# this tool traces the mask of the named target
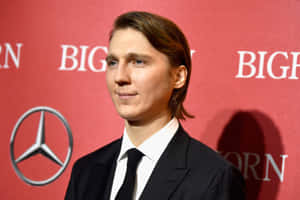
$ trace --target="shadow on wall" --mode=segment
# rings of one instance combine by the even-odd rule
[[[281,171],[283,163],[282,163],[284,151],[279,131],[276,126],[268,116],[258,111],[240,111],[233,114],[233,115],[227,124],[226,124],[218,141],[217,150],[228,160],[233,163],[236,167],[240,169],[246,181],[247,200],[275,200],[279,189],[283,171]]]

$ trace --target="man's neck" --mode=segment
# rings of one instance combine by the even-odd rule
[[[155,118],[146,122],[141,123],[135,122],[131,122],[126,120],[125,123],[126,131],[131,141],[136,147],[140,145],[141,144],[155,133],[165,126],[171,119],[171,115],[163,115]]]

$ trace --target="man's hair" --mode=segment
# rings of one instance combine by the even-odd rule
[[[115,31],[122,29],[131,28],[142,33],[148,40],[155,49],[167,56],[170,63],[172,67],[178,67],[183,64],[187,70],[187,77],[185,85],[181,88],[177,89],[174,89],[171,97],[169,101],[169,108],[172,115],[179,119],[185,119],[185,117],[193,118],[193,115],[189,114],[184,107],[183,104],[186,96],[191,74],[191,60],[190,49],[187,41],[184,35],[177,25],[171,21],[161,16],[154,14],[146,12],[129,12],[121,15],[115,20],[113,28],[110,34],[109,40],[111,40]]]

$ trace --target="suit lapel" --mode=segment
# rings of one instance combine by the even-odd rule
[[[103,197],[105,193],[105,188],[107,187],[108,175],[110,168],[106,166],[96,165],[89,170],[90,171],[90,175],[87,177],[88,179],[85,189],[82,193],[82,198],[79,199],[85,199],[94,200],[103,199]]]
[[[117,157],[113,162],[113,163],[110,170],[109,169],[107,183],[104,193],[104,197],[103,200],[109,200],[110,198],[111,191],[114,175],[116,167],[116,161]]]
[[[120,149],[121,144],[121,140],[116,140],[111,146],[103,147],[102,151],[98,154],[94,164],[91,169],[90,179],[89,182],[93,183],[86,188],[90,191],[85,193],[85,199],[96,200],[102,199],[103,200],[109,200],[110,196],[110,193],[112,185],[116,164],[116,160],[118,156]]]
[[[177,187],[182,181],[186,175],[189,170],[187,167],[186,156],[187,151],[190,139],[189,137],[180,126],[175,135],[168,145],[166,149],[159,160],[150,177],[146,185],[144,190],[139,199],[144,200],[162,199],[166,200],[169,199],[170,195],[175,191]]]

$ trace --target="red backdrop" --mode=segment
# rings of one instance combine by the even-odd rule
[[[39,1],[28,1],[1,1],[0,6],[0,89],[1,93],[0,110],[0,142],[1,168],[0,199],[6,200],[23,199],[63,199],[73,163],[79,157],[100,147],[121,136],[123,123],[114,109],[105,85],[105,67],[103,63],[108,45],[108,35],[115,17],[126,11],[141,10],[153,12],[169,18],[176,22],[186,34],[193,52],[193,69],[189,91],[185,105],[197,118],[184,121],[183,125],[191,135],[218,151],[227,159],[240,168],[247,181],[248,200],[278,200],[297,199],[300,193],[298,189],[300,172],[297,166],[300,156],[298,149],[300,136],[298,134],[300,127],[299,120],[300,78],[300,0],[253,0],[243,1],[235,0],[225,1],[203,0],[180,1],[100,0],[71,1],[65,0]],[[19,178],[12,164],[10,153],[12,148],[16,159],[36,141],[40,117],[39,111],[25,118],[15,134],[13,148],[10,144],[16,123],[25,112],[39,106],[51,107],[61,113],[67,121],[72,131],[73,139],[73,152],[69,165],[59,178],[44,186],[29,185]],[[46,112],[44,128],[46,143],[61,161],[65,161],[69,143],[65,128],[55,115]],[[17,164],[22,174],[32,180],[43,180],[49,178],[61,167],[39,153]]]

